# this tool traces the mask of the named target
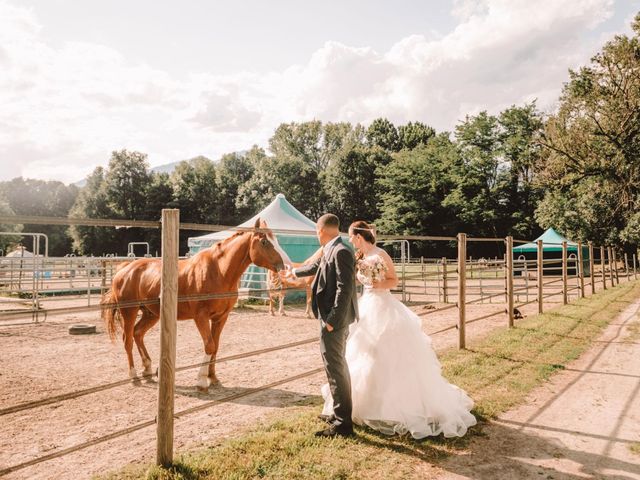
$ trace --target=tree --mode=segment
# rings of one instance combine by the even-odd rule
[[[446,134],[440,134],[429,141],[427,145],[421,145],[412,150],[403,150],[393,155],[392,161],[387,165],[380,168],[379,181],[382,190],[380,208],[380,217],[376,223],[380,232],[402,235],[413,234],[452,234],[455,228],[450,210],[443,203],[452,187],[447,171],[458,162],[458,151]]]
[[[215,164],[206,157],[197,157],[191,160],[180,162],[171,175],[171,182],[173,189],[173,206],[181,210],[181,221],[192,223],[204,223],[215,224],[219,223],[219,193],[216,181],[216,171]]]
[[[389,152],[394,152],[400,150],[402,147],[396,127],[391,122],[385,118],[378,118],[373,121],[366,131],[366,141],[369,146],[378,146]]]
[[[44,181],[19,177],[1,184],[0,189],[4,194],[11,210],[17,215],[55,217],[67,217],[78,193],[78,188],[72,185],[67,186],[57,181]],[[67,226],[52,225],[28,224],[23,226],[24,231],[42,233],[48,236],[49,244],[49,254],[61,256],[70,252],[72,242],[67,232]],[[41,253],[44,253],[44,245],[41,245]],[[26,244],[29,249],[32,245]]]
[[[372,221],[379,216],[378,205],[380,198],[379,178],[377,174],[378,168],[389,162],[388,154],[378,147],[371,148],[360,145],[354,145],[343,149],[328,171],[325,179],[326,191],[328,195],[328,210],[337,215],[341,221],[341,225],[345,226],[356,220]]]
[[[149,172],[145,154],[123,150],[112,154],[108,171],[99,166],[87,178],[86,185],[80,192],[70,213],[70,217],[79,218],[149,220],[159,221],[161,208],[174,207],[172,197],[173,193],[167,174],[153,174]],[[126,254],[129,242],[150,241],[152,250],[159,250],[159,231],[154,229],[71,226],[70,231],[74,247],[78,253],[86,255]]]
[[[69,214],[70,218],[114,218],[115,214],[111,206],[108,198],[105,178],[106,174],[102,167],[98,167],[86,178],[86,183],[80,192]],[[94,227],[76,225],[69,227],[69,233],[73,240],[73,249],[80,254],[102,256],[106,254],[117,253],[117,233],[114,228],[100,227]]]
[[[448,174],[454,187],[444,201],[444,205],[450,209],[458,220],[460,231],[472,233],[477,236],[498,236],[504,234],[504,229],[498,222],[500,215],[500,205],[509,200],[498,195],[499,153],[498,124],[497,118],[482,112],[475,117],[468,117],[456,127],[456,136],[459,155]]]
[[[15,236],[11,235],[2,235],[0,238],[0,248],[6,255],[8,248],[19,242],[22,238],[18,235]],[[0,215],[7,216],[13,216],[14,213],[5,197],[3,196],[0,190]],[[22,225],[14,224],[0,224],[0,231],[8,233],[11,232],[20,232],[22,229]]]
[[[278,193],[284,193],[288,201],[301,211],[304,215],[316,219],[320,214],[322,207],[314,202],[321,190],[319,178],[313,170],[299,158],[285,157],[272,157],[266,156],[257,161],[252,178],[239,188],[237,204],[238,208],[249,209],[255,214],[271,202]]]
[[[173,191],[168,173],[162,173],[150,172],[151,179],[149,184],[146,189],[146,200],[143,214],[143,218],[147,220],[160,220],[163,208],[175,208],[173,201]],[[152,254],[161,250],[161,229],[148,229],[143,231],[146,240],[150,245],[150,251]]]
[[[221,224],[226,225],[235,225],[245,220],[251,216],[247,208],[238,208],[236,203],[239,191],[242,186],[252,178],[257,160],[265,156],[264,151],[258,147],[254,145],[250,151],[244,154],[238,153],[232,153],[223,155],[217,166],[217,176],[220,217]]]
[[[542,114],[536,110],[535,101],[522,107],[513,106],[500,113],[498,120],[499,131],[498,135],[500,156],[503,163],[503,173],[500,177],[498,188],[501,192],[498,197],[505,200],[501,206],[500,223],[507,228],[506,232],[519,238],[533,238],[537,236],[540,230],[535,221],[535,210],[543,195],[542,189],[536,184],[535,167],[541,155],[541,147],[539,140],[543,126]]]
[[[120,151],[113,151],[109,164],[109,169],[105,177],[106,194],[109,200],[110,206],[117,218],[134,219],[140,219],[145,205],[145,188],[150,180],[149,168],[146,154],[124,149]]]
[[[413,149],[420,145],[426,145],[430,139],[435,136],[435,130],[420,122],[416,122],[414,123],[410,122],[397,128],[398,136],[399,148]]]
[[[551,206],[570,205],[582,222],[580,227],[570,222],[565,224],[567,229],[564,234],[581,240],[592,239],[602,243],[608,237],[611,242],[622,245],[630,251],[635,250],[640,242],[640,232],[637,228],[637,212],[640,206],[640,75],[640,14],[633,20],[633,36],[618,35],[604,45],[603,49],[593,57],[588,65],[570,73],[570,79],[563,89],[557,113],[548,118],[541,142],[547,150],[541,165],[541,183],[548,191],[538,213],[541,223],[558,225],[564,221],[565,210],[554,211]],[[597,203],[597,208],[576,200],[585,195]],[[595,191],[603,195],[596,198],[589,193]],[[610,233],[603,236],[603,229]]]

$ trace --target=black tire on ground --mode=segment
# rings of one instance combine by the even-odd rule
[[[69,334],[74,335],[88,334],[92,334],[96,333],[96,326],[88,324],[76,324],[69,327]]]

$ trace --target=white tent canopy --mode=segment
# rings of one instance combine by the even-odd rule
[[[300,211],[290,204],[282,193],[279,193],[274,200],[261,211],[245,222],[241,223],[238,227],[247,228],[253,228],[258,218],[266,221],[269,228],[276,231],[281,230],[291,230],[291,233],[277,233],[279,239],[284,236],[288,237],[293,236],[301,236],[308,237],[314,244],[318,243],[315,239],[316,225],[313,221],[304,216]],[[237,230],[223,230],[225,231],[210,233],[196,237],[190,237],[188,242],[189,248],[193,253],[210,246],[234,234]],[[308,232],[314,236],[309,236],[295,232]]]
[[[279,193],[271,203],[256,215],[238,226],[244,228],[253,228],[258,217],[266,222],[269,228],[275,231],[279,241],[285,250],[290,254],[288,246],[295,243],[299,248],[293,248],[294,257],[301,245],[310,246],[311,248],[304,248],[304,255],[311,255],[319,246],[315,233],[315,222],[309,219],[288,202],[283,194]],[[237,230],[227,230],[194,237],[188,238],[188,245],[191,253],[195,253],[233,235]],[[291,233],[278,232],[286,229]]]
[[[14,250],[6,254],[7,259],[8,258],[13,258],[30,257],[34,257],[34,254],[26,249],[25,247],[21,246],[19,246]]]

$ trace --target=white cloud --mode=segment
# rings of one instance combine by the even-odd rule
[[[367,122],[384,115],[396,123],[419,120],[441,129],[452,129],[464,116],[487,109],[494,114],[505,107],[538,98],[538,105],[545,109],[553,105],[567,76],[567,69],[585,62],[600,45],[590,42],[587,33],[612,15],[613,0],[505,0],[457,0],[453,11],[459,22],[454,30],[439,36],[412,35],[398,41],[387,53],[328,41],[305,62],[264,76],[247,72],[222,76],[194,72],[182,80],[143,64],[130,64],[125,54],[104,46],[76,41],[55,47],[47,42],[34,12],[0,1],[0,180],[20,174],[31,177],[60,179],[68,182],[80,179],[98,165],[105,165],[112,150],[127,148],[145,151],[154,165],[202,154],[215,158],[224,152],[249,148],[253,143],[264,144],[279,123],[317,118],[326,121]]]

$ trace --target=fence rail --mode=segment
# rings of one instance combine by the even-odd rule
[[[179,223],[177,213],[164,210],[162,221],[106,220],[13,216],[0,216],[0,223],[11,224],[83,225],[96,227],[161,228],[163,238],[162,261],[164,266],[161,296],[128,303],[98,304],[98,300],[109,286],[119,263],[137,259],[133,257],[36,257],[9,259],[0,257],[0,326],[8,326],[7,321],[25,318],[37,321],[52,315],[97,311],[104,309],[161,304],[161,359],[159,363],[158,414],[157,419],[142,422],[71,447],[0,470],[1,476],[156,424],[157,430],[157,463],[170,464],[173,458],[173,420],[207,408],[318,373],[322,369],[315,369],[177,412],[173,411],[175,372],[290,348],[316,342],[316,337],[179,367],[175,365],[176,309],[178,302],[233,298],[265,297],[269,292],[264,274],[251,272],[251,285],[236,292],[181,296],[177,293],[177,238],[180,229],[199,231],[254,230],[228,226]],[[626,280],[637,279],[637,255],[618,257],[611,246],[596,247],[588,242],[589,256],[585,261],[582,245],[578,243],[578,255],[569,254],[567,243],[558,244],[561,248],[561,258],[545,258],[544,245],[538,240],[536,258],[513,258],[513,244],[530,242],[511,238],[477,238],[460,233],[455,237],[419,235],[404,236],[382,235],[377,239],[382,242],[407,242],[406,249],[394,265],[399,278],[399,287],[393,291],[409,303],[432,305],[432,309],[417,314],[422,317],[457,309],[457,322],[428,333],[434,335],[458,329],[458,348],[466,348],[466,325],[501,315],[506,317],[505,327],[515,325],[517,308],[537,302],[540,314],[548,298],[561,297],[564,304],[586,295],[587,286],[593,293]],[[130,379],[107,383],[15,405],[0,410],[1,416],[88,395],[129,383]],[[457,258],[409,258],[408,241],[447,242],[448,247],[457,246]],[[466,256],[469,242],[493,242],[505,249],[503,258],[473,258]],[[497,310],[468,319],[467,306],[495,302]],[[272,230],[284,234],[312,234],[308,231]],[[285,292],[304,291],[300,288],[287,288]]]

